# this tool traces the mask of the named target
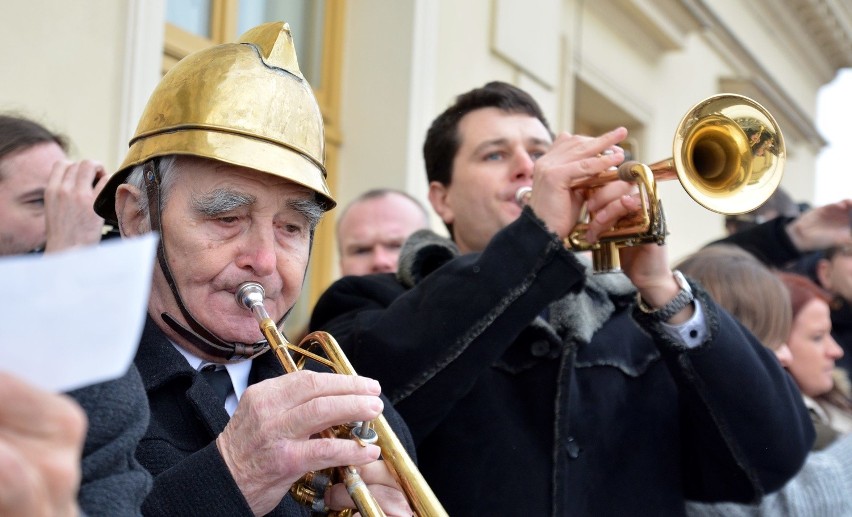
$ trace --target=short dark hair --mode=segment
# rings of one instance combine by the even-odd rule
[[[64,136],[52,132],[42,125],[30,119],[21,116],[10,114],[0,114],[0,162],[9,155],[29,148],[39,144],[51,142],[55,143],[61,147],[63,151],[67,152],[67,142]],[[3,173],[0,169],[0,179]]]
[[[539,120],[552,133],[539,105],[527,92],[507,83],[496,81],[488,83],[482,87],[471,90],[458,96],[455,102],[433,121],[427,133],[423,148],[423,153],[428,182],[436,181],[444,185],[450,185],[452,178],[452,164],[460,145],[458,130],[459,121],[470,112],[480,109],[492,107],[508,113],[526,114]]]

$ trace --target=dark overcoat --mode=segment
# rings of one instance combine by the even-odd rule
[[[143,380],[151,409],[151,422],[136,451],[136,456],[154,477],[153,489],[144,502],[143,515],[150,516],[202,515],[206,517],[225,517],[253,515],[218,450],[215,440],[228,423],[229,416],[211,387],[174,347],[152,320],[148,319],[135,361]],[[284,374],[283,368],[271,352],[252,359],[249,385]],[[415,457],[411,437],[405,425],[390,403],[386,402],[384,414],[411,455]],[[269,516],[308,516],[309,512],[293,500],[288,494]]]
[[[398,275],[341,278],[321,297],[312,316],[311,328],[334,333],[359,372],[378,379],[412,430],[424,475],[452,516],[540,515],[684,515],[685,499],[751,501],[783,485],[801,467],[813,440],[813,430],[796,386],[769,351],[695,285],[696,296],[703,309],[709,332],[706,341],[692,350],[682,345],[658,324],[635,309],[635,291],[623,275],[592,275],[528,209],[519,219],[499,232],[482,253],[456,257],[452,244],[432,234],[418,233],[405,244]]]

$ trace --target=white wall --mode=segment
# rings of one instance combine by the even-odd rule
[[[788,37],[796,14],[766,7],[784,5],[784,0],[655,1],[615,0],[362,0],[347,3],[342,85],[340,179],[334,195],[343,203],[375,185],[402,188],[426,201],[426,186],[420,149],[428,123],[460,93],[495,79],[514,83],[534,93],[556,130],[573,130],[577,77],[640,123],[633,129],[646,162],[669,157],[676,123],[693,103],[719,91],[721,84],[742,84],[779,105],[787,119],[782,128],[787,139],[789,164],[782,184],[799,200],[813,200],[815,159],[822,142],[813,130],[817,91],[829,78],[817,44],[806,37]],[[71,136],[75,156],[97,157],[113,168],[120,162],[140,111],[158,77],[163,37],[163,0],[29,0],[25,2],[5,2],[0,29],[0,66],[4,73],[0,88],[0,109],[22,111]],[[672,256],[676,258],[722,233],[721,218],[694,205],[677,185],[664,184],[661,190],[670,221]],[[526,40],[537,46],[532,50],[522,47]],[[548,75],[548,63],[558,70]]]
[[[116,167],[123,157],[134,121],[152,86],[158,78],[162,47],[162,0],[90,0],[70,2],[63,0],[29,0],[25,2],[4,2],[0,34],[0,69],[4,72],[0,85],[0,110],[13,112],[33,118],[55,131],[65,134],[72,142],[72,157],[100,159],[110,170]]]
[[[339,195],[344,200],[373,185],[400,186],[425,199],[425,181],[419,147],[429,123],[456,95],[492,80],[506,80],[529,90],[541,103],[555,130],[571,130],[575,112],[575,77],[582,80],[640,123],[634,129],[645,161],[655,161],[670,157],[675,131],[680,119],[694,103],[719,92],[722,84],[731,81],[744,84],[759,93],[769,83],[812,125],[816,93],[822,79],[816,68],[802,67],[805,51],[791,51],[797,42],[786,42],[757,6],[737,0],[699,3],[705,11],[691,20],[692,13],[675,0],[652,5],[621,0],[536,0],[530,3],[519,0],[440,0],[403,2],[368,0],[350,4],[342,118],[345,130]],[[723,217],[697,206],[675,181],[659,186],[669,220],[671,257],[674,261],[723,234]],[[788,172],[782,184],[802,200],[812,200],[814,159],[820,148],[793,131],[788,138]],[[383,157],[396,160],[394,169],[404,171],[405,179],[389,175],[386,162],[371,168],[377,146]],[[537,30],[559,31],[551,46],[542,46]],[[532,56],[522,47],[525,33],[537,45]],[[384,73],[381,81],[369,71],[380,62]],[[552,63],[559,73],[541,73],[542,63]],[[406,112],[410,118],[408,126],[398,121]],[[665,30],[660,35],[652,32],[658,25]],[[516,31],[507,36],[495,31]]]

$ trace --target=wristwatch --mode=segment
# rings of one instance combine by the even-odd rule
[[[678,270],[673,270],[672,273],[681,290],[672,300],[662,307],[658,308],[653,308],[646,304],[639,293],[637,293],[637,305],[641,311],[657,321],[667,321],[676,314],[682,310],[694,300],[694,296],[691,287],[682,273]]]

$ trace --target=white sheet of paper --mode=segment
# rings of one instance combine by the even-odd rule
[[[149,234],[138,238],[108,240],[97,246],[75,249],[57,254],[16,256],[0,258],[0,362],[0,368],[45,389],[56,391],[66,391],[119,377],[127,371],[134,357],[145,321],[157,241],[156,234]]]

